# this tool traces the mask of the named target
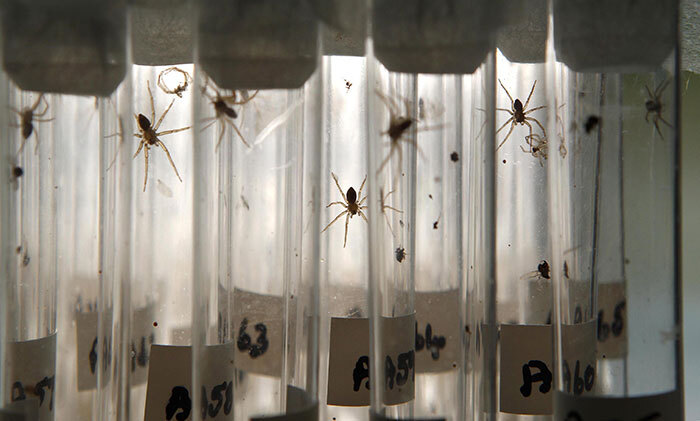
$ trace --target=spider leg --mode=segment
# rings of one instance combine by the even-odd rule
[[[156,133],[156,136],[162,136],[179,132],[187,130],[191,128],[190,126],[187,127],[179,128]]]
[[[157,145],[161,147],[164,151],[166,153],[167,157],[179,180],[182,182],[182,180],[173,161],[169,152],[167,148],[163,143],[162,141],[158,140],[157,141]]]
[[[33,106],[32,110],[35,110],[38,106],[40,102],[44,102],[45,108],[40,112],[36,112],[35,111],[34,116],[38,116],[40,117],[44,115],[48,112],[49,106],[49,105],[43,93],[42,93],[37,101],[37,103]]]
[[[346,247],[347,239],[348,226],[351,214],[348,212],[346,216],[345,230],[344,239],[344,243],[343,248],[345,248]]]
[[[396,236],[390,223],[389,218],[387,214],[388,213],[383,212],[384,214],[385,220],[388,226],[393,237],[397,237]]]
[[[662,140],[666,140],[661,132],[660,128],[658,124],[658,118],[656,119],[654,119],[654,125],[658,133]]]
[[[496,149],[497,152],[503,145],[505,143],[512,132],[515,126],[515,124],[512,124],[510,129],[503,141],[500,143]]]
[[[503,108],[497,108],[495,109],[500,111],[504,111],[508,112],[510,115],[514,115],[514,114],[511,110]]]
[[[358,192],[357,197],[362,197],[362,191],[365,185],[367,177],[367,174],[364,178],[360,188]]]
[[[375,93],[380,99],[387,107],[389,110],[391,115],[394,116],[399,114],[398,106],[394,103],[394,101],[383,94],[377,89],[375,89]]]
[[[532,117],[525,117],[524,121],[527,125],[526,121],[533,121],[540,127],[543,132],[543,133],[546,138],[546,131],[542,124],[536,119]]]
[[[510,117],[496,132],[497,135],[504,127],[510,123],[512,123],[514,121],[514,117]]]
[[[144,150],[145,159],[144,161],[145,165],[144,170],[144,179],[143,192],[145,192],[147,183],[148,173],[149,152],[149,148],[147,145]]]
[[[147,91],[149,95],[151,110],[151,122],[155,121],[155,112],[154,99],[150,88],[150,84],[148,80],[147,83]],[[154,127],[154,131],[156,130]]]
[[[347,203],[348,202],[344,192],[343,191],[339,184],[339,182],[337,177],[332,171],[331,173],[332,177],[334,180],[336,185],[342,196],[345,203]]]
[[[144,141],[143,139],[140,143],[138,148],[136,152],[133,156],[133,158],[136,158],[146,143],[145,139]]]
[[[383,207],[383,211],[385,209],[389,209],[395,211],[399,213],[403,213],[404,212],[400,210],[390,206],[386,205],[384,205]]]
[[[329,208],[330,206],[338,204],[341,205],[347,209],[347,205],[343,202],[337,201],[333,202],[332,202],[327,205],[326,208]]]
[[[546,105],[542,105],[544,106],[540,106],[530,109],[523,113],[525,115],[526,115],[535,111],[546,108]]]
[[[358,213],[361,215],[364,220],[364,221],[368,223],[368,220],[363,211],[358,209]]]
[[[647,112],[645,116],[645,120],[648,124],[649,120],[648,117],[651,112],[652,111],[647,111]]]
[[[42,119],[34,118],[33,121],[38,122],[49,122],[55,120],[55,116],[54,118],[46,119]]]
[[[345,210],[344,210],[333,219],[321,232],[322,233],[324,232],[334,223],[341,217],[349,211]]]
[[[205,120],[207,120],[211,119],[212,121],[201,129],[200,128],[200,132],[205,130],[217,122],[217,117],[212,117],[207,119]]]
[[[528,108],[527,107],[532,96],[537,82],[537,80],[535,80],[532,87],[527,99],[523,107],[524,110]]]
[[[526,136],[526,141],[529,145],[530,149],[530,153],[532,153],[532,139],[534,139],[533,134],[533,130],[532,126],[527,120],[523,120],[523,124],[524,124],[529,127],[530,136]],[[530,138],[530,142],[527,142],[527,138],[529,137]]]
[[[660,113],[658,116],[658,120],[659,119],[664,123],[670,128],[674,127],[662,117]]]
[[[30,108],[31,111],[33,112],[37,109],[39,105],[42,100],[44,94],[42,92]],[[48,104],[47,107],[48,109]]]
[[[231,125],[238,135],[246,147],[251,148],[251,147],[247,142],[237,126],[232,120],[226,119],[224,121]]]
[[[35,155],[38,153],[39,139],[38,131],[36,126],[35,125],[33,132],[34,130],[35,142],[35,146],[34,151]]]
[[[393,141],[391,143],[391,147],[390,151],[386,157],[382,162],[378,170],[377,169],[377,174],[378,174],[382,171],[384,167],[388,162],[393,154],[395,148],[397,143]]]
[[[226,127],[224,123],[220,123],[220,130],[218,139],[217,143],[215,147],[215,149],[217,152],[222,141],[225,131],[225,127]]]
[[[500,80],[499,78],[498,81],[500,85],[506,93],[508,97],[510,100],[511,104],[511,108],[515,107],[514,106],[513,104],[514,104],[513,98],[511,96],[508,91]]]
[[[421,157],[425,160],[427,159],[424,153],[420,147],[418,145],[416,140],[406,137],[402,137],[399,139],[401,139],[415,147]]]
[[[358,204],[359,207],[360,205],[360,208],[365,201],[366,201],[367,197],[368,196],[366,196],[362,198]]]
[[[645,87],[648,93],[649,99],[654,100],[655,98],[654,93],[653,95],[649,87],[647,86],[649,85],[645,85]]]
[[[246,99],[245,99],[241,101],[235,101],[235,94],[230,96],[228,96],[234,100],[232,101],[228,101],[224,100],[230,104],[235,105],[243,105],[252,100],[259,92],[259,90],[256,90],[254,94]]]
[[[173,99],[169,105],[163,113],[158,120],[158,121],[153,128],[154,131],[157,131],[161,124],[165,116],[167,115],[175,101],[175,99]]]
[[[670,81],[671,80],[667,79],[659,85],[655,91],[655,98],[658,99],[661,94],[666,88],[670,82]]]

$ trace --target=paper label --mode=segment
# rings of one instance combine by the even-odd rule
[[[562,357],[562,378],[564,391],[579,396],[593,393],[596,379],[596,351],[595,347],[596,339],[596,327],[597,323],[595,319],[583,324],[565,325],[561,325]]]
[[[132,321],[132,339],[130,345],[131,354],[130,369],[131,371],[130,384],[135,385],[146,383],[148,371],[147,369],[150,358],[150,346],[154,343],[155,337],[153,328],[155,311],[153,303],[134,311]]]
[[[144,421],[178,420],[183,421],[192,419],[193,404],[192,385],[192,357],[190,346],[152,345],[151,350],[151,362],[148,372],[148,383]],[[232,420],[233,395],[234,357],[234,343],[224,344],[205,347],[201,360],[207,363],[202,366],[202,404],[201,409],[202,419],[223,420]]]
[[[331,326],[327,404],[346,406],[365,406],[370,404],[369,390],[370,386],[369,343],[369,318],[331,318]],[[410,401],[414,398],[415,372],[415,314],[392,318],[383,318],[383,338],[385,362],[384,380],[384,404],[393,405]]]
[[[53,421],[55,404],[54,399],[56,344],[56,333],[46,337],[33,340],[14,342],[8,342],[6,348],[6,359],[4,368],[5,390],[6,395],[3,400],[6,404],[25,400],[38,399],[38,421]]]
[[[535,415],[546,415],[552,413],[553,366],[552,341],[552,325],[515,325],[505,324],[500,326],[500,412]]]
[[[675,391],[662,394],[621,398],[584,396],[578,397],[558,391],[555,396],[555,414],[553,418],[556,421],[663,421],[682,420],[682,412],[683,404],[680,392]]]
[[[602,283],[598,285],[597,342],[597,350],[598,358],[620,358],[625,356],[627,352],[626,317],[626,307],[625,284],[618,281],[618,283]]]
[[[446,421],[446,418],[407,418],[403,417],[399,419],[400,418],[391,418],[384,415],[371,412],[370,415],[370,421]]]
[[[80,391],[95,389],[97,384],[97,373],[101,366],[102,370],[102,379],[104,385],[109,381],[112,353],[111,320],[104,325],[109,326],[110,332],[105,332],[100,346],[97,335],[98,329],[98,313],[93,311],[88,312],[84,312],[76,313],[76,331],[77,351],[76,355],[77,361],[76,367],[77,371],[78,389]]]
[[[236,346],[236,368],[248,372],[276,377],[280,377],[282,369],[283,331],[283,300],[281,296],[259,294],[237,289],[233,293],[233,319],[232,326],[233,336]]]
[[[450,290],[437,292],[416,292],[415,299],[416,319],[415,336],[416,373],[439,372],[456,369],[460,365],[461,355],[461,321],[459,304],[460,300],[459,290]]]

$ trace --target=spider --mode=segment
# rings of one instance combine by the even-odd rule
[[[182,98],[182,94],[186,91],[189,85],[193,81],[189,73],[177,67],[169,67],[161,72],[158,77],[157,84],[160,89],[164,92],[168,94],[172,94],[176,95],[180,98]],[[179,72],[182,76],[182,83],[177,85],[175,88],[169,88],[162,79],[164,75],[167,75],[172,72]]]
[[[151,120],[142,114],[134,115],[139,128],[139,133],[134,133],[134,136],[141,139],[137,150],[133,157],[136,158],[142,149],[144,149],[145,163],[145,169],[143,190],[145,193],[148,176],[149,151],[151,147],[157,146],[163,149],[180,182],[183,182],[167,148],[164,143],[157,137],[187,130],[191,127],[189,126],[177,129],[168,130],[160,132],[157,131],[165,117],[171,108],[176,99],[173,99],[169,105],[157,121],[155,125],[152,125],[151,121],[155,120],[155,110],[154,101],[149,83],[147,81],[147,90],[149,95],[151,108]]]
[[[203,121],[213,120],[201,130],[203,131],[218,121],[220,125],[220,129],[218,141],[216,145],[217,150],[223,138],[226,128],[227,123],[232,126],[245,146],[251,148],[237,126],[233,120],[237,118],[238,114],[232,107],[234,105],[243,105],[250,101],[260,92],[256,91],[252,96],[247,96],[247,93],[241,95],[243,99],[239,101],[235,90],[231,95],[223,96],[217,89],[213,87],[214,95],[210,95],[207,91],[209,84],[208,78],[201,92],[210,100],[215,110],[215,115],[204,119]]]
[[[525,148],[521,145],[520,147],[523,152],[531,155],[539,160],[540,166],[544,167],[543,163],[543,159],[547,161],[548,155],[548,143],[547,138],[540,135],[536,133],[525,136],[526,142],[529,146],[529,150]]]
[[[395,234],[392,228],[387,214],[385,211],[387,209],[392,210],[399,213],[404,213],[400,210],[386,204],[387,199],[395,190],[391,191],[385,195],[383,193],[383,187],[380,190],[381,204],[381,209],[391,233],[395,238]]]
[[[664,139],[663,135],[660,130],[658,123],[660,121],[664,123],[669,127],[673,126],[663,118],[662,114],[664,107],[660,97],[663,92],[669,83],[668,79],[663,82],[655,89],[653,93],[647,85],[645,84],[649,97],[645,103],[645,107],[647,111],[644,119],[649,123],[649,115],[652,114],[652,121],[657,132],[658,132],[662,139]]]
[[[36,122],[48,122],[54,120],[54,118],[46,119],[41,119],[36,117],[43,117],[48,111],[49,105],[42,92],[31,107],[25,107],[20,111],[14,108],[10,109],[20,116],[20,124],[14,127],[20,127],[23,139],[19,149],[17,153],[20,154],[24,147],[27,140],[32,134],[36,132],[36,136],[35,153],[37,153],[39,142],[38,133],[33,123]],[[41,112],[37,112],[37,109],[42,101],[46,107]]]
[[[321,232],[322,233],[326,231],[329,227],[345,214],[347,214],[346,218],[344,242],[343,248],[345,248],[347,241],[348,224],[351,217],[358,214],[367,222],[368,222],[367,218],[362,210],[367,208],[367,206],[363,204],[367,197],[361,197],[362,191],[366,181],[367,177],[366,175],[357,194],[353,187],[351,187],[347,190],[347,196],[343,191],[339,184],[337,177],[334,173],[331,173],[337,187],[343,198],[344,202],[337,201],[329,203],[326,207],[328,208],[333,205],[338,204],[346,208],[330,222]],[[358,197],[362,198],[357,202]]]
[[[536,270],[523,275],[520,279],[528,279],[539,278],[548,280],[551,278],[550,265],[545,259],[539,262]]]
[[[390,144],[391,148],[389,153],[380,165],[377,174],[381,172],[384,167],[389,161],[395,151],[398,153],[398,167],[401,168],[402,164],[402,151],[400,141],[402,140],[412,145],[422,154],[422,152],[418,146],[416,140],[406,136],[406,132],[413,124],[419,121],[407,116],[410,112],[410,105],[408,100],[404,99],[404,103],[406,110],[406,116],[401,115],[399,106],[393,99],[383,95],[380,91],[376,90],[376,94],[389,110],[390,116],[389,128],[380,134],[390,136]],[[428,128],[421,128],[422,131]]]
[[[528,110],[527,107],[534,91],[537,81],[534,82],[529,95],[524,106],[520,100],[516,98],[515,102],[499,78],[499,83],[511,101],[511,110],[503,108],[497,108],[497,110],[507,112],[512,116],[495,132],[498,133],[510,123],[511,125],[510,129],[502,142],[498,146],[496,150],[500,149],[509,137],[516,125],[519,124],[528,126],[530,130],[530,136],[534,135],[532,125],[527,121],[534,121],[541,129],[545,138],[546,136],[546,131],[540,122],[536,118],[526,116],[535,111],[545,108],[547,106],[540,106]]]

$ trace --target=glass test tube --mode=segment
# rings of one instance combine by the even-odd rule
[[[495,156],[495,103],[496,81],[495,72],[496,64],[495,51],[485,57],[484,62],[465,85],[470,95],[464,97],[468,108],[479,111],[470,113],[470,135],[472,140],[464,143],[469,163],[466,178],[470,181],[465,201],[467,227],[465,236],[467,255],[467,301],[468,323],[465,329],[468,343],[467,370],[467,389],[472,391],[468,401],[471,406],[466,418],[476,420],[494,420],[498,416],[497,385],[497,335],[495,267]]]
[[[324,55],[322,61],[324,106],[319,215],[320,220],[321,298],[319,397],[322,404],[321,419],[366,420],[368,416],[369,396],[369,305],[367,300],[369,283],[368,254],[369,241],[366,223],[362,215],[371,218],[366,209],[351,216],[344,212],[349,203],[366,205],[368,169],[365,145],[367,141],[367,61],[362,47],[352,55]],[[324,51],[336,46],[324,41]],[[356,198],[347,198],[351,188]],[[344,204],[330,205],[336,201]]]
[[[553,369],[551,329],[552,312],[551,257],[549,245],[549,229],[547,177],[547,162],[554,159],[559,160],[566,159],[567,151],[563,146],[563,126],[556,124],[549,128],[546,100],[548,89],[545,79],[545,46],[547,26],[547,9],[546,2],[526,3],[528,12],[511,19],[499,34],[497,59],[496,114],[496,269],[499,334],[499,382],[498,393],[499,419],[512,420],[524,415],[538,419],[550,419],[552,411]],[[553,116],[563,111],[558,107]]]
[[[551,163],[552,235],[555,299],[558,309],[555,356],[557,372],[555,419],[585,420],[613,416],[625,420],[652,419],[683,419],[679,270],[678,173],[678,104],[677,2],[637,4],[639,14],[629,15],[617,6],[602,2],[588,5],[589,14],[603,13],[609,18],[597,20],[593,27],[578,27],[581,16],[566,4],[554,1],[553,8],[555,53],[550,64],[554,90],[548,102],[566,102],[571,104],[564,114],[564,125],[569,132],[567,144],[572,153],[569,161]],[[581,313],[596,325],[595,339],[584,344],[572,340],[569,333]],[[646,34],[650,16],[667,23],[659,34]],[[591,55],[587,49],[602,39],[608,40],[600,54]],[[594,358],[579,362],[580,347],[588,347]]]
[[[197,96],[195,111],[197,194],[196,204],[195,297],[194,387],[196,407],[207,407],[207,417],[216,416],[217,383],[227,389],[222,413],[232,420],[298,414],[317,418],[318,358],[318,233],[321,83],[316,68],[317,25],[306,4],[240,1],[234,2],[209,1],[199,8]],[[232,358],[213,362],[209,356],[219,347]],[[295,38],[284,35],[295,31]],[[278,51],[279,42],[286,46]]]

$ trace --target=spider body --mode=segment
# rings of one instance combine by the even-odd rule
[[[659,126],[659,121],[660,121],[669,127],[673,127],[669,122],[665,120],[662,114],[665,107],[661,99],[661,95],[670,82],[667,80],[663,82],[652,92],[648,86],[645,86],[649,97],[645,102],[646,113],[645,118],[646,122],[650,122],[649,118],[651,114],[651,122],[653,123],[656,130],[663,140],[664,138]]]
[[[412,119],[405,117],[397,117],[390,123],[390,127],[387,132],[392,141],[397,141],[404,135],[405,131],[409,129],[413,123]]]
[[[347,241],[347,236],[349,220],[354,216],[358,214],[367,222],[367,218],[363,211],[368,207],[363,204],[367,197],[362,197],[362,192],[367,178],[366,175],[358,192],[356,192],[353,187],[350,187],[345,194],[339,184],[337,177],[334,173],[331,173],[337,187],[343,198],[344,202],[337,201],[329,203],[326,207],[328,208],[334,205],[341,205],[346,209],[336,216],[321,232],[322,233],[326,231],[331,225],[344,215],[346,215],[344,242],[343,248],[345,248]],[[356,201],[360,196],[360,202]]]
[[[542,124],[537,119],[529,116],[530,113],[547,107],[545,106],[540,106],[529,109],[527,108],[534,92],[537,81],[533,83],[531,90],[524,105],[522,103],[518,98],[514,100],[499,78],[499,83],[500,85],[506,93],[511,102],[511,109],[497,108],[497,110],[507,112],[512,116],[495,132],[498,133],[510,124],[510,128],[508,133],[495,150],[500,149],[507,140],[513,131],[516,125],[523,125],[529,127],[529,136],[533,137],[533,128],[531,122],[533,122],[539,126],[542,131],[544,137],[546,137],[546,131]]]
[[[218,140],[216,146],[216,150],[219,147],[225,133],[227,124],[232,127],[246,147],[250,148],[250,146],[234,121],[239,116],[233,107],[235,105],[243,105],[252,100],[258,94],[257,90],[252,96],[242,95],[243,99],[239,100],[235,90],[231,95],[223,95],[217,88],[212,87],[213,95],[208,92],[209,79],[208,78],[202,90],[203,95],[208,98],[213,107],[215,112],[214,116],[206,118],[202,121],[212,121],[201,129],[203,131],[218,121],[220,127]]]
[[[37,117],[43,117],[48,112],[49,106],[44,97],[44,94],[40,94],[36,101],[35,101],[31,107],[24,107],[21,111],[13,108],[12,109],[20,118],[20,122],[19,127],[21,128],[22,142],[18,151],[18,154],[22,152],[26,141],[32,134],[36,132],[34,124],[36,122],[48,122],[53,120],[53,118],[49,119],[42,119]],[[38,133],[35,148],[35,154],[39,145]],[[43,110],[37,111],[38,108],[43,101],[44,106]]]
[[[538,264],[538,271],[540,275],[541,276],[545,279],[550,279],[550,268],[549,264],[545,259]]]
[[[149,83],[147,83],[147,90],[149,95],[151,108],[151,120],[142,114],[134,115],[139,129],[139,133],[134,133],[134,136],[139,138],[140,142],[137,150],[133,157],[136,158],[143,148],[144,152],[144,159],[145,169],[143,191],[145,192],[148,176],[149,151],[151,147],[160,147],[165,152],[168,159],[180,182],[183,182],[167,148],[159,138],[161,136],[187,130],[191,127],[188,127],[158,132],[160,125],[175,101],[174,98],[156,123],[152,125],[151,121],[155,119],[155,110],[153,98]]]
[[[545,161],[548,157],[548,143],[547,138],[540,135],[536,133],[526,136],[526,141],[529,146],[529,150],[525,148],[521,145],[520,148],[524,153],[528,153],[539,160],[540,166],[544,167],[543,162],[543,158]]]

